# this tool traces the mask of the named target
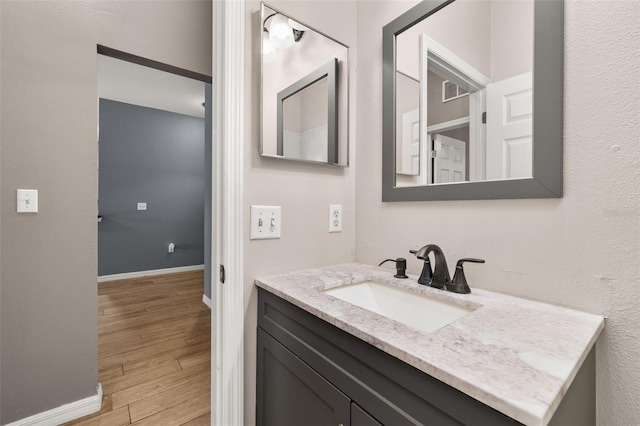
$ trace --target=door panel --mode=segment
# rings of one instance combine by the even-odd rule
[[[350,399],[279,343],[262,330],[258,328],[258,410],[257,417],[258,425],[268,426],[295,425],[320,426],[341,424],[345,426],[350,425]]]
[[[487,179],[532,178],[532,167],[533,163],[532,152],[533,106],[532,73],[527,73],[487,85]]]
[[[466,180],[466,142],[438,134],[434,136],[434,148],[436,155],[434,163],[434,175],[435,183],[461,182]]]
[[[417,175],[420,173],[420,133],[419,110],[417,109],[403,114],[402,119],[403,124],[402,139],[402,165],[400,173],[404,174]]]

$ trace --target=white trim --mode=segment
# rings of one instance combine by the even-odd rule
[[[212,322],[212,424],[219,425],[239,426],[244,424],[244,284],[243,262],[244,196],[243,192],[244,176],[244,151],[245,65],[244,60],[246,51],[245,40],[245,5],[243,0],[222,0],[213,2],[214,57],[213,62],[214,115],[215,171],[216,215],[216,245],[216,265],[224,265],[227,279],[223,285],[217,277],[212,288],[213,309]]]
[[[212,309],[212,303],[211,299],[204,294],[203,293],[203,298],[202,300],[205,305],[210,309]]]
[[[474,142],[469,144],[469,181],[479,181],[486,180],[486,125],[482,123],[482,115],[486,108],[486,101],[485,99],[486,89],[482,89],[469,95],[469,117],[471,118],[469,126],[469,140]]]
[[[425,34],[422,34],[422,41],[427,45],[429,68],[437,74],[466,89],[470,92],[479,90],[491,83],[491,80],[475,68],[449,50],[439,43],[429,37]]]
[[[467,115],[467,117],[463,117],[458,119],[451,120],[446,122],[438,123],[427,127],[427,134],[453,130],[459,128],[464,127],[470,124],[470,119]]]
[[[420,86],[419,105],[420,115],[419,119],[420,133],[420,159],[419,174],[415,184],[422,185],[426,185],[430,183],[432,173],[431,154],[432,148],[430,139],[427,131],[428,115],[428,75],[429,57],[428,52],[430,39],[425,34],[421,34],[420,39],[420,64],[419,68],[420,76]]]
[[[56,426],[100,411],[102,403],[102,398],[103,394],[100,382],[97,388],[97,394],[71,403],[65,404],[56,408],[30,416],[6,425],[7,426]]]
[[[133,272],[116,274],[110,275],[98,276],[98,283],[119,280],[137,278],[175,273],[195,271],[200,270],[204,270],[204,265],[193,265],[191,266],[187,266],[152,270]]]

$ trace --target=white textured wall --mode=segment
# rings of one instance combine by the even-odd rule
[[[356,261],[374,265],[384,258],[403,256],[408,258],[409,272],[418,274],[422,265],[407,252],[428,243],[438,243],[443,249],[451,266],[455,260],[463,256],[482,257],[488,262],[483,265],[469,265],[465,270],[472,286],[568,306],[608,316],[605,329],[597,344],[597,411],[599,425],[637,425],[640,418],[640,157],[640,1],[588,1],[574,0],[565,2],[565,99],[564,198],[543,200],[466,201],[381,203],[381,123],[381,100],[381,27],[416,3],[408,1],[364,3],[358,6],[358,64],[356,208]]]
[[[246,81],[245,138],[245,259],[245,423],[249,425],[255,423],[255,407],[257,291],[253,283],[256,277],[319,266],[353,261],[355,240],[355,204],[354,200],[355,182],[355,171],[353,167],[346,168],[334,166],[300,163],[270,158],[262,158],[259,154],[259,97],[260,83],[259,49],[261,24],[259,16],[259,1],[246,2]],[[356,1],[271,1],[270,5],[288,15],[305,23],[351,47],[349,52],[350,68],[350,163],[355,162],[355,87]],[[282,206],[282,237],[278,240],[249,240],[249,229],[250,208],[251,204],[276,205]],[[343,204],[343,233],[328,234],[329,204]]]

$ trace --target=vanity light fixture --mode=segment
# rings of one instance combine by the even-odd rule
[[[275,13],[266,17],[263,23],[262,44],[263,61],[266,63],[271,63],[275,61],[277,54],[277,50],[286,49],[292,46],[301,39],[305,31],[310,30],[307,27],[279,13]],[[266,21],[273,18],[269,24],[268,30]]]
[[[269,31],[264,28],[262,35],[262,51],[263,59],[264,63],[273,63],[277,57],[277,53],[275,48],[271,42],[269,36]]]
[[[295,42],[293,33],[293,29],[289,25],[287,17],[280,14],[276,14],[271,21],[269,28],[269,38],[274,47],[281,49],[285,49],[291,47]]]

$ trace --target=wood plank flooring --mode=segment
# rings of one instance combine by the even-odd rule
[[[98,348],[99,378],[103,391],[103,404],[100,412],[66,424],[76,426],[117,426],[124,425],[197,426],[210,424],[210,357],[211,312],[202,301],[204,280],[202,271],[191,272],[109,282],[98,284]]]

